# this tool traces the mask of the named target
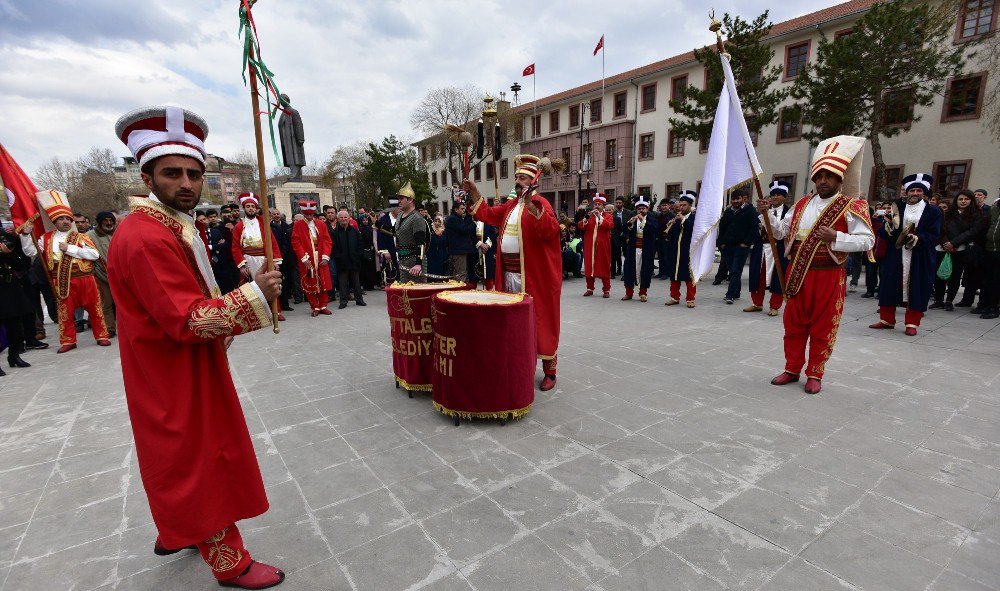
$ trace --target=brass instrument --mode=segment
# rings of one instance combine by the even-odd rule
[[[478,256],[475,271],[478,278],[485,283],[486,279],[486,263],[485,254],[477,245]],[[476,230],[477,244],[482,243],[484,238],[484,222],[480,221],[476,221]]]

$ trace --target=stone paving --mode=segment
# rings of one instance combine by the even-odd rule
[[[664,307],[666,284],[655,280],[651,302],[620,302],[622,283],[614,282],[613,299],[581,298],[582,280],[565,282],[558,389],[538,396],[531,414],[522,421],[463,423],[459,428],[433,410],[426,394],[410,399],[393,385],[384,294],[370,293],[368,308],[351,307],[314,320],[297,308],[278,337],[264,331],[236,339],[230,360],[273,506],[264,516],[239,524],[253,554],[287,570],[286,590],[555,590],[730,589],[791,590],[874,589],[962,591],[1000,590],[1000,327],[959,310],[931,313],[915,339],[896,331],[870,331],[876,303],[851,293],[822,395],[809,398],[798,385],[773,388],[767,381],[781,369],[781,319],[740,312],[748,298],[724,306],[722,288],[702,284],[697,308]],[[217,589],[194,551],[161,558],[150,552],[155,533],[140,480],[122,389],[117,348],[101,349],[85,336],[78,351],[57,358],[52,350],[27,354],[34,367],[0,378],[0,586],[4,590]]]

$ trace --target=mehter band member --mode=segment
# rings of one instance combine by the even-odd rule
[[[277,271],[259,273],[252,281],[222,296],[212,271],[209,254],[190,213],[199,202],[203,185],[207,123],[200,117],[181,108],[150,107],[126,114],[116,123],[116,132],[138,161],[150,197],[130,200],[130,212],[116,231],[108,256],[108,274],[118,313],[118,334],[125,391],[142,479],[158,534],[153,550],[158,556],[196,548],[222,586],[259,590],[280,583],[285,576],[280,569],[252,560],[235,522],[259,516],[269,507],[251,439],[231,376],[226,351],[230,337],[271,325],[268,303],[280,294],[281,274]]]
[[[463,188],[472,198],[471,212],[476,219],[498,227],[498,258],[494,283],[499,290],[514,293],[523,292],[532,296],[535,306],[537,353],[542,360],[543,375],[539,390],[551,390],[556,384],[557,353],[560,329],[560,303],[562,280],[562,267],[559,223],[549,202],[537,192],[537,183],[542,171],[540,159],[532,155],[520,155],[515,158],[515,183],[518,197],[500,205],[488,206],[474,184],[468,178],[463,181]]]
[[[329,291],[333,288],[329,270],[330,254],[332,250],[332,242],[325,224],[316,219],[317,203],[311,200],[299,201],[299,207],[304,219],[294,221],[292,232],[292,246],[298,260],[301,288],[312,309],[311,316],[326,315],[332,314],[328,307]]]
[[[783,318],[784,330],[785,371],[771,380],[773,385],[783,385],[798,381],[804,365],[807,379],[804,389],[807,394],[819,394],[827,360],[832,353],[842,313],[846,289],[846,264],[848,252],[869,252],[875,242],[869,217],[867,202],[859,200],[861,164],[865,138],[850,136],[839,136],[822,141],[816,149],[811,171],[816,194],[796,202],[792,216],[785,218],[773,228],[774,238],[785,240],[789,264],[786,275],[786,295],[788,302]],[[760,214],[767,215],[770,203],[762,200],[756,205]],[[808,343],[808,364],[805,356]]]

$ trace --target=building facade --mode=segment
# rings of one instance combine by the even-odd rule
[[[569,211],[595,190],[612,196],[634,193],[654,198],[677,195],[683,190],[698,190],[707,155],[703,145],[674,136],[668,119],[676,115],[669,105],[685,85],[706,86],[707,70],[688,52],[605,79],[604,91],[599,80],[515,108],[522,117],[524,140],[517,151],[567,159],[569,166],[564,174],[544,177],[539,188],[558,210]],[[963,75],[947,81],[945,92],[931,106],[907,110],[897,123],[909,130],[897,136],[881,139],[891,187],[907,174],[929,171],[934,177],[937,191],[950,195],[963,188],[987,188],[992,198],[1000,185],[1000,148],[990,140],[980,119],[987,77],[1000,74],[978,70],[976,61],[970,60]],[[776,85],[791,85],[804,64],[815,60],[820,39],[849,34],[853,23],[873,6],[873,0],[854,0],[774,25],[766,39],[774,51],[773,64],[785,67]],[[798,197],[813,190],[808,179],[813,147],[803,137],[798,121],[787,120],[784,110],[776,125],[763,127],[756,138],[757,154],[764,170],[763,185],[779,178],[789,185],[791,194]],[[999,22],[993,0],[967,0],[957,20],[954,44],[995,33]],[[864,156],[863,191],[871,191],[873,162],[870,144]],[[921,116],[915,122],[909,112]]]

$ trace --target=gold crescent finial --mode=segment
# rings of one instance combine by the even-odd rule
[[[715,18],[714,10],[713,8],[709,15],[710,19],[710,23],[709,30],[717,34],[718,35],[722,27],[722,23]]]

